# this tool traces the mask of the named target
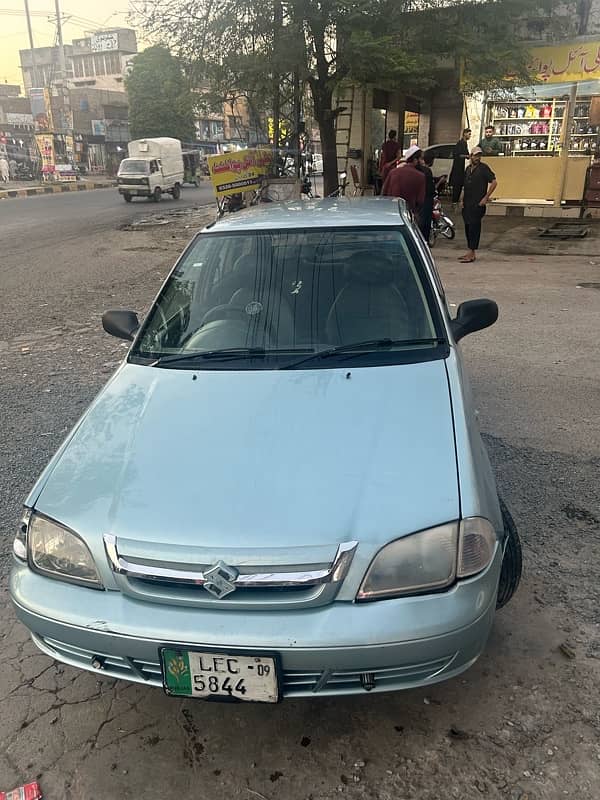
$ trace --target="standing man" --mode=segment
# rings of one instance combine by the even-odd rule
[[[467,128],[463,130],[461,139],[455,145],[453,156],[453,164],[449,179],[450,184],[452,188],[452,201],[455,206],[458,202],[463,188],[466,163],[469,157],[468,143],[471,137],[471,130]]]
[[[488,125],[485,129],[485,137],[480,141],[479,146],[482,150],[483,154],[487,156],[497,156],[501,151],[501,142],[495,133],[495,129],[492,125]]]
[[[465,172],[464,181],[463,212],[462,211],[468,248],[467,253],[458,260],[462,263],[470,263],[476,261],[476,252],[479,247],[480,240],[482,219],[486,212],[486,207],[497,185],[496,177],[488,165],[481,161],[482,151],[481,147],[475,147],[471,152],[470,163]]]
[[[424,174],[418,170],[417,166],[423,150],[416,146],[412,146],[406,152],[405,157],[406,163],[391,170],[388,174],[383,186],[382,192],[383,196],[400,197],[404,199],[412,213],[418,216],[420,211],[424,204],[426,191],[426,179]]]
[[[385,180],[389,171],[395,164],[396,160],[401,154],[401,146],[397,139],[397,134],[396,130],[389,130],[388,139],[382,144],[378,167],[380,179],[379,184],[379,192],[380,194],[382,184]]]

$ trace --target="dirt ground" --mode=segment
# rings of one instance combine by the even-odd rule
[[[475,798],[521,800],[596,799],[600,794],[600,617],[599,613],[600,513],[598,482],[600,463],[600,367],[598,357],[600,291],[576,286],[600,281],[600,257],[584,256],[508,255],[484,247],[501,233],[501,223],[487,219],[481,258],[476,264],[458,265],[461,243],[439,243],[434,252],[453,308],[462,300],[485,295],[497,299],[502,313],[495,327],[465,339],[463,349],[470,368],[481,425],[501,489],[521,532],[525,558],[523,583],[510,605],[498,614],[486,652],[463,676],[429,689],[354,698],[287,701],[282,706],[223,706],[169,698],[157,689],[99,678],[53,662],[38,652],[14,617],[5,589],[11,539],[24,495],[65,434],[125,353],[123,344],[101,333],[99,314],[111,305],[145,310],[186,239],[208,214],[188,211],[164,226],[97,232],[85,246],[92,264],[86,277],[54,286],[32,275],[28,289],[30,313],[24,316],[18,295],[7,311],[1,348],[0,399],[4,412],[0,490],[3,537],[0,560],[0,791],[39,777],[46,800],[114,800],[141,798],[226,798],[230,800],[364,800],[438,800]],[[78,242],[65,240],[60,251],[65,259]]]

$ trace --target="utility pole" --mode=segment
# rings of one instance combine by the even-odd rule
[[[55,0],[57,36],[61,77],[59,85],[62,102],[62,130],[72,136],[73,132],[73,125],[71,117],[70,99],[67,78],[67,71],[65,51],[63,38],[61,14],[59,0]]]
[[[62,29],[61,13],[59,4],[59,0],[55,0],[56,23],[57,29],[57,35],[59,51],[59,59],[63,84],[66,82],[66,60],[65,56]]]
[[[273,77],[273,137],[275,165],[276,170],[279,156],[280,134],[281,97],[280,76],[278,73],[279,59],[279,39],[283,25],[283,9],[281,0],[274,0],[273,17],[273,48],[275,67],[275,71]]]
[[[293,75],[293,120],[294,140],[293,145],[295,152],[295,157],[296,177],[300,179],[302,164],[301,151],[301,134],[300,130],[301,124],[301,90],[299,72],[296,70]]]
[[[37,71],[35,59],[34,44],[32,29],[31,19],[28,0],[24,0],[29,39],[31,56],[32,78],[32,83],[33,87],[38,88],[39,86],[39,76],[37,75]]]

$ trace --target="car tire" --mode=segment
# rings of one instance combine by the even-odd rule
[[[128,193],[127,193],[123,195],[124,199],[125,202],[128,203],[132,202],[132,195]]]
[[[181,196],[181,188],[179,184],[175,184],[172,191],[172,196],[174,200],[179,200]]]
[[[500,498],[500,504],[507,540],[501,569],[496,608],[502,608],[509,602],[519,586],[522,572],[522,551],[520,539],[514,520],[504,501]]]
[[[154,190],[152,196],[152,200],[157,203],[161,201],[162,193],[161,188],[157,186]]]

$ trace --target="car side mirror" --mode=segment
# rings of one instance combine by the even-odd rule
[[[464,302],[458,307],[456,318],[451,321],[451,329],[456,342],[468,334],[484,329],[495,323],[498,317],[498,306],[493,300],[481,298]]]
[[[102,315],[102,324],[105,331],[115,337],[132,341],[135,333],[139,327],[139,321],[136,313],[130,310],[109,310]]]

